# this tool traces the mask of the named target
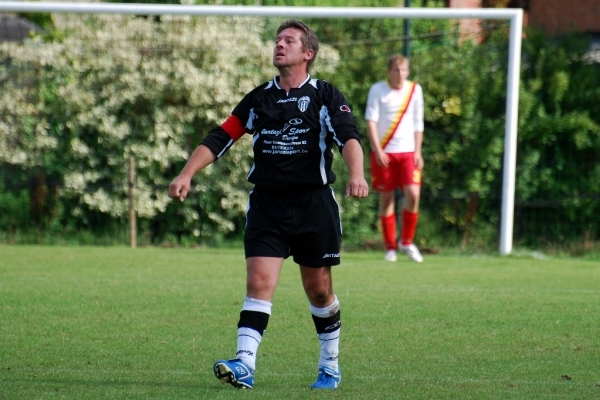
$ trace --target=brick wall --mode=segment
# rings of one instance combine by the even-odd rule
[[[482,4],[482,0],[449,0],[447,5],[451,8],[480,8]]]
[[[459,28],[461,35],[463,39],[468,38],[474,38],[478,41],[480,39],[479,34],[481,31],[481,21],[477,19],[460,19],[459,22]],[[447,6],[450,8],[481,8],[482,4],[482,0],[447,0]]]
[[[513,6],[523,4],[526,9],[524,17],[524,25],[541,28],[549,35],[572,32],[589,32],[600,33],[600,0],[521,0],[508,2],[513,4]],[[480,8],[482,5],[482,0],[445,0],[446,6],[452,8]],[[465,19],[460,21],[460,27],[465,36],[470,32],[476,32],[480,25],[478,20],[469,20]]]
[[[578,32],[600,32],[600,0],[529,0],[529,9],[528,22],[530,26],[544,29],[546,33],[550,35],[575,31]]]

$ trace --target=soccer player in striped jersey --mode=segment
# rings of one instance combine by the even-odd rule
[[[396,249],[406,253],[412,261],[423,262],[423,257],[413,242],[416,230],[418,218],[421,182],[421,173],[424,166],[424,161],[421,153],[424,125],[424,105],[422,88],[418,83],[408,80],[409,70],[409,59],[399,55],[393,55],[387,59],[387,71],[388,79],[374,84],[369,91],[365,116],[368,134],[371,145],[370,161],[372,180],[372,188],[380,193],[379,213],[386,253],[384,259],[390,261],[397,261]],[[400,237],[397,242],[396,224],[397,220],[394,196],[396,188],[400,188],[404,196],[404,202],[402,210],[402,228]]]
[[[350,174],[344,195],[359,198],[368,196],[368,185],[364,177],[363,155],[354,118],[344,96],[331,83],[310,77],[309,71],[318,51],[319,43],[315,34],[305,23],[291,19],[279,25],[272,60],[280,75],[249,92],[240,102],[222,125],[211,130],[194,152],[181,172],[169,186],[169,197],[184,200],[189,190],[192,177],[206,166],[220,158],[244,134],[253,135],[254,164],[248,173],[248,181],[255,185],[249,196],[244,242],[247,269],[246,292],[238,324],[237,350],[235,358],[219,360],[213,366],[215,377],[237,388],[253,388],[258,349],[271,316],[272,300],[284,259],[290,256],[299,265],[301,278],[320,345],[317,379],[311,386],[315,389],[336,389],[341,379],[341,372],[338,363],[341,324],[340,304],[332,286],[331,267],[339,264],[342,231],[338,205],[330,185],[337,179],[332,170],[334,145],[339,149]]]

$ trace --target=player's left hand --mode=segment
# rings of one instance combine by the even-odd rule
[[[356,178],[351,177],[347,185],[345,193],[346,198],[352,197],[359,198],[363,198],[368,196],[368,185],[364,177]]]
[[[169,186],[168,191],[168,196],[171,198],[177,198],[183,202],[187,196],[190,189],[191,183],[191,178],[184,176],[180,175],[174,179]]]
[[[414,164],[417,170],[423,170],[424,166],[424,160],[420,152],[415,152],[414,157]]]

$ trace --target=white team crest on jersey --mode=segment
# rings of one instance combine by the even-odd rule
[[[305,112],[306,111],[308,107],[310,102],[310,98],[307,96],[302,96],[298,101],[298,107],[301,112]]]

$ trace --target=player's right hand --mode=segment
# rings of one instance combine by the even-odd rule
[[[375,157],[377,165],[384,168],[388,168],[389,164],[389,159],[388,155],[385,152],[381,151],[375,153]]]
[[[169,198],[179,198],[181,202],[186,198],[190,188],[191,183],[191,179],[181,175],[173,180],[169,186],[168,193]]]

